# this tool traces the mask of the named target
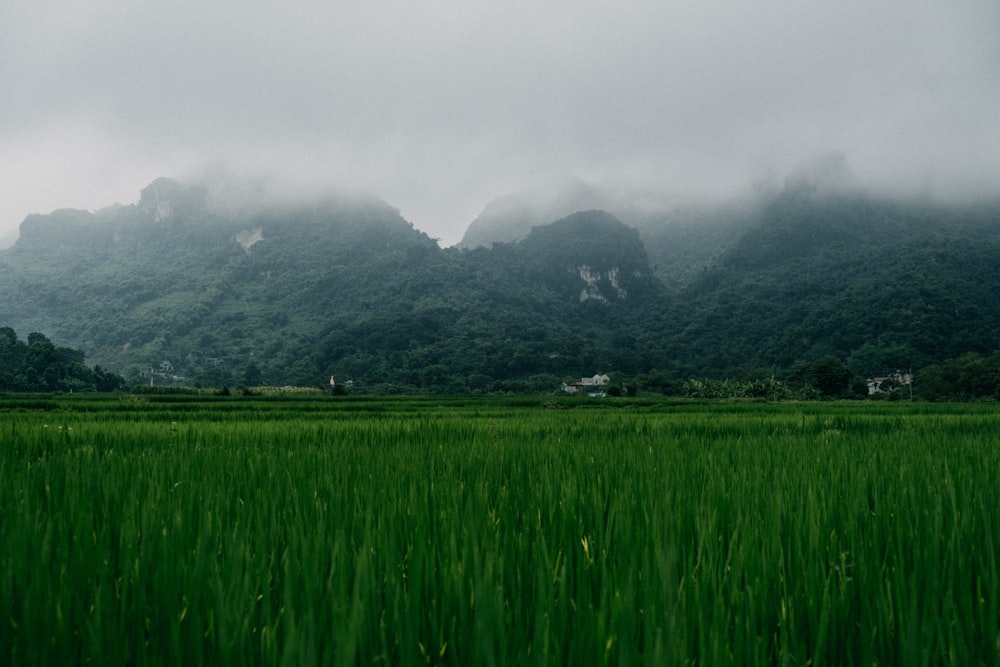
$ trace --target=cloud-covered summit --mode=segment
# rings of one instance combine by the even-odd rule
[[[859,183],[882,190],[956,200],[996,192],[1000,176],[1000,39],[1000,5],[990,0],[871,3],[685,1],[668,3],[532,2],[319,3],[147,2],[7,1],[0,8],[0,88],[7,92],[0,123],[0,236],[28,215],[65,207],[94,208],[110,201],[132,201],[138,189],[161,175],[180,176],[213,162],[278,173],[289,183],[325,184],[375,191],[421,229],[452,244],[489,199],[543,180],[574,175],[593,182],[612,180],[689,194],[729,194],[751,181],[780,177],[805,157],[839,150],[850,159]]]

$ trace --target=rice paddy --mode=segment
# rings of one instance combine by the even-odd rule
[[[633,399],[578,400],[478,398],[275,398],[0,396],[0,660],[6,664],[657,665],[1000,665],[1000,421],[996,405],[674,402]]]

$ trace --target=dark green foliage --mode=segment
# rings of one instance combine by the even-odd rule
[[[916,395],[927,400],[937,401],[946,400],[1000,400],[1000,350],[987,356],[971,353],[937,364],[932,364],[919,370],[914,379],[914,391]]]
[[[952,209],[891,203],[857,195],[817,198],[793,190],[778,198],[761,212],[762,223],[749,232],[677,298],[686,310],[668,315],[663,327],[669,332],[664,347],[693,366],[696,372],[723,375],[734,366],[763,366],[787,372],[797,363],[831,355],[846,361],[853,372],[865,378],[903,368],[913,368],[971,351],[986,353],[997,347],[996,331],[1000,330],[1000,276],[993,268],[1000,259],[1000,207]]]
[[[793,386],[804,387],[810,387],[816,390],[823,396],[828,398],[845,397],[851,388],[852,373],[842,361],[831,355],[826,355],[812,362],[797,366],[789,377],[789,381]]]
[[[610,214],[602,211],[583,211],[534,229],[516,248],[523,260],[528,274],[538,278],[544,286],[571,299],[585,300],[580,291],[588,285],[582,276],[587,275],[593,280],[596,289],[586,290],[587,297],[614,301],[655,292],[659,285],[652,275],[645,249],[637,231],[626,226]]]
[[[9,327],[0,327],[0,391],[98,391],[105,392],[118,391],[124,388],[125,382],[123,378],[98,366],[90,369],[84,365],[84,355],[81,351],[63,347],[57,347],[43,334],[35,332],[29,334],[26,342],[19,341],[14,330]]]
[[[156,383],[206,386],[319,385],[332,373],[363,391],[424,392],[552,391],[540,376],[575,377],[619,371],[643,392],[683,393],[682,378],[747,381],[735,368],[767,369],[752,379],[776,378],[832,396],[849,394],[860,379],[938,363],[967,353],[988,354],[1000,346],[1000,272],[1000,207],[949,208],[884,201],[851,191],[822,192],[795,181],[783,193],[738,206],[680,210],[667,217],[637,221],[641,234],[603,211],[583,211],[534,229],[519,241],[470,250],[443,249],[380,200],[333,198],[284,205],[258,203],[222,208],[208,188],[160,179],[144,190],[139,203],[93,213],[66,210],[26,219],[17,245],[0,253],[0,320],[22,331],[39,331],[136,383],[154,373]],[[804,376],[805,368],[826,357],[836,357],[853,375],[845,388],[841,377]],[[45,367],[16,386],[53,387],[73,374]],[[33,353],[36,366],[51,351],[39,344]],[[11,369],[0,369],[12,387]]]
[[[676,395],[681,393],[681,382],[670,373],[659,369],[653,369],[647,373],[641,374],[636,377],[634,381],[641,390],[668,395]]]
[[[138,395],[146,395],[169,396],[175,395],[192,396],[200,395],[204,391],[193,387],[183,386],[154,386],[139,384],[131,387],[131,393]]]

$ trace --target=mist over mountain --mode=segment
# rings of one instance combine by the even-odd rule
[[[882,369],[917,367],[970,352],[984,353],[1000,347],[1000,280],[990,267],[1000,260],[1000,206],[944,207],[882,200],[853,194],[816,196],[809,188],[791,188],[764,210],[761,224],[748,231],[720,257],[716,265],[685,288],[684,299],[699,306],[677,343],[680,349],[717,348],[728,364],[739,358],[780,368],[828,353],[845,360],[855,372],[873,374]]]
[[[507,194],[490,201],[477,218],[470,223],[457,247],[461,248],[490,247],[493,243],[502,242],[506,243],[522,239],[530,233],[533,227],[545,224],[583,210],[612,210],[616,209],[614,195],[580,179],[575,179],[551,187]]]
[[[834,156],[792,173],[781,187],[715,205],[665,205],[656,196],[604,192],[579,181],[554,196],[508,196],[491,205],[470,227],[462,248],[442,248],[378,197],[347,192],[290,196],[261,182],[154,180],[136,202],[91,212],[65,209],[24,219],[16,245],[0,252],[0,323],[24,336],[36,330],[133,382],[205,384],[320,384],[331,375],[372,390],[475,391],[557,386],[562,379],[602,372],[719,377],[735,371],[786,375],[803,363],[833,354],[861,376],[924,365],[972,352],[987,353],[1000,347],[1000,278],[993,269],[1000,261],[1000,205],[945,206],[880,197],[859,186],[842,157]]]
[[[849,156],[859,183],[875,192],[924,196],[951,203],[995,195],[1000,179],[1000,39],[1000,4],[993,0],[921,0],[917,7],[895,3],[776,2],[771,4],[694,1],[626,3],[556,0],[543,3],[298,3],[294,12],[281,3],[255,3],[253,12],[234,0],[129,3],[7,0],[0,8],[0,89],[6,92],[0,124],[0,239],[28,215],[63,208],[96,210],[117,201],[130,204],[136,188],[163,174],[192,180],[204,164],[247,173],[265,169],[292,183],[349,185],[378,193],[427,234],[453,245],[491,197],[528,190],[545,197],[548,179],[577,175],[601,191],[601,196],[546,210],[504,242],[577,211],[600,209],[639,229],[639,221],[617,206],[643,198],[668,204],[662,211],[701,209],[704,202],[674,200],[673,194],[729,197],[750,183],[782,179],[802,157],[839,149]],[[243,188],[255,206],[261,183],[228,190],[220,199],[238,202]],[[210,197],[219,198],[219,184],[206,174]],[[469,231],[469,246],[490,242]],[[650,236],[640,229],[651,256],[656,256]],[[270,197],[279,189],[265,182],[262,193]]]
[[[596,346],[585,331],[602,330],[596,338],[608,339],[604,316],[581,308],[582,300],[614,309],[650,293],[650,270],[634,231],[605,215],[582,215],[563,232],[537,241],[547,251],[540,255],[532,242],[488,253],[445,251],[382,200],[336,196],[315,199],[304,204],[267,201],[251,207],[219,206],[216,194],[205,184],[158,179],[143,190],[137,203],[93,212],[66,210],[26,218],[17,244],[0,255],[0,320],[20,331],[41,331],[85,350],[88,358],[126,373],[134,381],[139,371],[169,367],[171,375],[204,382],[241,381],[245,375],[267,382],[309,384],[341,368],[367,382],[424,386],[420,373],[428,366],[445,365],[471,374],[488,366],[490,382],[538,370],[528,358],[548,359],[541,367],[555,371]],[[573,240],[555,269],[561,238]],[[499,367],[483,361],[496,356]]]

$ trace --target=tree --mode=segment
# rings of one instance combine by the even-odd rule
[[[98,364],[93,368],[93,373],[96,391],[103,392],[121,391],[125,385],[124,378],[112,372],[104,370]]]
[[[244,385],[248,387],[258,386],[263,383],[263,375],[256,363],[250,362],[246,367],[244,373]]]
[[[812,387],[817,390],[825,397],[835,397],[847,395],[853,374],[842,361],[833,355],[825,355],[812,362],[800,366],[795,369],[789,378],[789,382],[800,387]]]
[[[658,369],[654,369],[643,375],[638,376],[635,381],[641,389],[648,391],[662,393],[660,394],[670,395],[679,393],[681,384],[672,374],[667,371]]]
[[[35,332],[29,334],[27,343],[19,341],[11,328],[3,326],[0,330],[0,390],[27,391],[118,391],[125,385],[124,379],[97,366],[92,370],[84,365],[84,355],[80,350],[55,346],[45,335]]]

